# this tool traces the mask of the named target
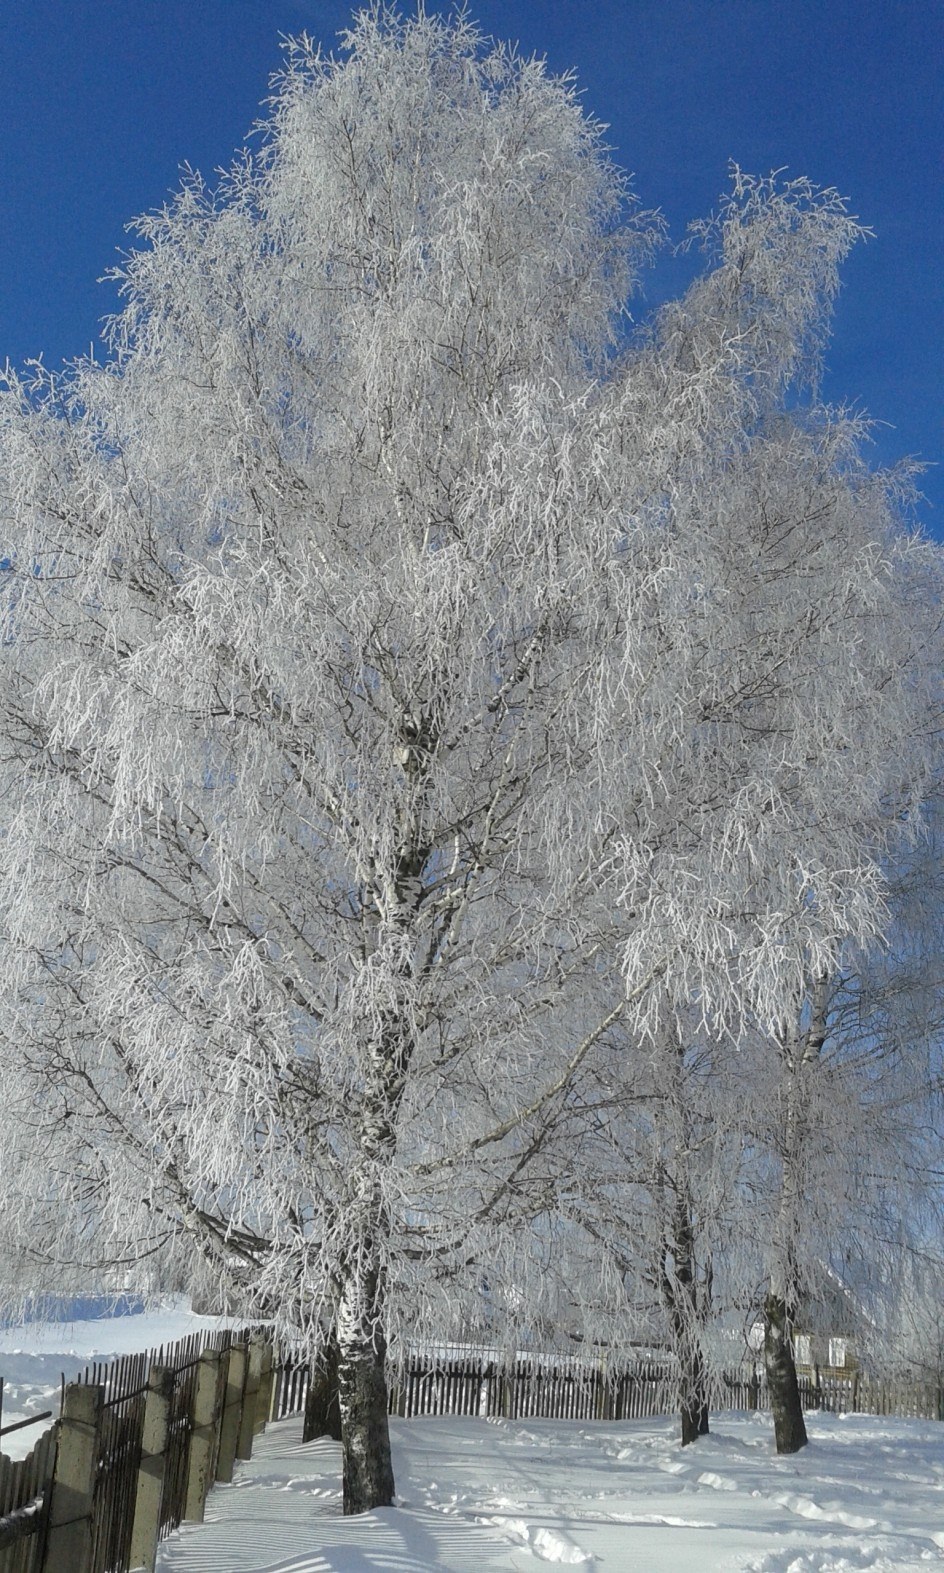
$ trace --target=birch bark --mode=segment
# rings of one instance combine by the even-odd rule
[[[809,1019],[806,1027],[786,1037],[780,1046],[783,1082],[782,1172],[775,1236],[775,1254],[764,1309],[764,1355],[774,1420],[776,1449],[779,1454],[793,1454],[808,1443],[793,1349],[793,1333],[798,1306],[798,1275],[796,1251],[803,1197],[804,1148],[811,1136],[808,1126],[809,1082],[826,1038],[829,992],[828,979],[821,975],[810,990]]]

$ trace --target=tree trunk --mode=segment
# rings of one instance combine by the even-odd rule
[[[709,1410],[706,1391],[706,1377],[702,1352],[698,1346],[697,1335],[687,1327],[675,1341],[680,1365],[680,1400],[681,1446],[689,1445],[702,1436],[709,1434]]]
[[[778,1454],[792,1454],[800,1450],[808,1441],[803,1415],[790,1333],[790,1322],[784,1297],[771,1290],[765,1301],[764,1342],[766,1372],[775,1429],[776,1450]]]
[[[701,1399],[683,1397],[681,1405],[681,1443],[683,1447],[697,1441],[699,1437],[709,1434],[709,1413],[707,1404]]]
[[[390,1444],[386,1371],[384,1242],[390,1238],[390,1217],[383,1189],[383,1173],[394,1157],[396,1145],[396,1116],[403,1088],[411,1044],[404,1020],[395,1012],[389,1012],[367,1054],[368,1083],[362,1106],[359,1169],[354,1175],[349,1212],[350,1244],[341,1263],[341,1290],[337,1317],[338,1379],[343,1468],[343,1510],[346,1516],[393,1504],[395,1490]]]
[[[829,987],[825,973],[811,980],[808,1024],[784,1036],[780,1046],[783,1059],[783,1129],[781,1150],[783,1163],[779,1212],[775,1235],[774,1265],[764,1310],[764,1353],[778,1454],[793,1454],[808,1443],[790,1334],[796,1308],[798,1280],[796,1250],[799,1237],[806,1158],[814,1135],[810,1117],[810,1082],[828,1033]]]
[[[703,1400],[697,1400],[693,1407],[683,1406],[681,1413],[681,1446],[689,1445],[704,1436],[709,1435],[709,1405]]]
[[[674,1334],[675,1350],[679,1365],[679,1382],[681,1446],[691,1445],[701,1436],[709,1434],[709,1414],[704,1353],[701,1344],[701,1329],[704,1308],[699,1304],[699,1288],[695,1257],[693,1214],[687,1187],[677,1187],[674,1230],[669,1246],[675,1267],[672,1275],[664,1269],[664,1288]]]
[[[411,1004],[416,941],[413,928],[422,894],[422,875],[428,852],[418,827],[433,744],[427,721],[403,715],[398,760],[408,784],[398,824],[400,841],[388,879],[378,869],[374,883],[374,909],[378,917],[373,958],[396,998],[372,1017],[364,1057],[365,1082],[359,1132],[359,1165],[354,1169],[349,1216],[350,1245],[343,1262],[337,1325],[339,1394],[343,1467],[343,1511],[346,1516],[393,1504],[395,1491],[390,1442],[386,1371],[384,1243],[390,1239],[389,1201],[384,1192],[384,1175],[395,1159],[397,1140],[396,1122],[414,1046]]]
[[[303,1420],[303,1443],[325,1435],[339,1442],[342,1438],[338,1375],[339,1353],[336,1333],[332,1331],[324,1343],[317,1363],[312,1367]]]
[[[369,1082],[363,1105],[360,1135],[362,1166],[352,1188],[350,1211],[350,1245],[342,1265],[342,1281],[337,1321],[338,1377],[343,1467],[343,1512],[350,1515],[393,1504],[394,1486],[389,1430],[386,1358],[383,1244],[390,1236],[390,1220],[381,1177],[395,1152],[395,1123],[408,1055],[407,1036],[402,1021],[390,1014],[368,1054]]]
[[[376,1261],[359,1260],[350,1269],[342,1292],[338,1321],[338,1386],[342,1439],[343,1475],[343,1514],[354,1514],[393,1504],[394,1484],[388,1418],[388,1400],[385,1365],[386,1349],[379,1314],[382,1306],[381,1277]]]

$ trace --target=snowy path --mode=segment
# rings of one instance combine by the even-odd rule
[[[246,1573],[250,1569],[279,1569],[279,1573],[321,1573],[340,1568],[346,1572],[425,1573],[434,1568],[463,1573],[470,1569],[508,1569],[508,1541],[496,1533],[436,1511],[390,1509],[347,1520],[341,1517],[340,1450],[336,1444],[324,1441],[301,1445],[301,1420],[293,1419],[275,1424],[255,1442],[253,1461],[239,1466],[235,1483],[213,1489],[204,1526],[185,1526],[162,1547],[158,1565],[162,1573]]]
[[[209,1501],[206,1526],[186,1526],[162,1548],[159,1573],[469,1573],[480,1568],[500,1573],[536,1573],[543,1564],[569,1565],[590,1573],[912,1573],[944,1565],[944,1428],[920,1422],[811,1417],[812,1446],[793,1461],[772,1458],[769,1419],[736,1415],[717,1420],[718,1433],[684,1453],[677,1447],[673,1422],[573,1424],[435,1419],[393,1423],[400,1507],[348,1520],[339,1518],[338,1448],[323,1441],[302,1448],[297,1420],[271,1427],[232,1487],[218,1487]]]

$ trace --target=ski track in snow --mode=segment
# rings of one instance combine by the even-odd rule
[[[713,1434],[685,1451],[677,1443],[675,1421],[583,1422],[429,1419],[392,1422],[399,1506],[349,1520],[340,1515],[339,1448],[325,1439],[303,1446],[297,1419],[270,1427],[234,1483],[212,1492],[204,1526],[186,1525],[161,1547],[158,1573],[470,1573],[473,1568],[515,1573],[555,1566],[585,1573],[912,1573],[944,1566],[944,1427],[930,1422],[809,1415],[810,1446],[792,1459],[774,1456],[770,1417],[743,1414],[712,1417]],[[42,1329],[0,1329],[0,1374],[4,1379],[4,1423],[45,1408],[58,1409],[59,1372],[69,1374],[88,1360],[169,1342],[210,1323],[172,1306],[161,1313]],[[45,1428],[41,1425],[4,1439],[10,1455],[23,1456]]]

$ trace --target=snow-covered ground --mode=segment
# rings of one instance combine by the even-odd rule
[[[193,1332],[231,1325],[223,1319],[195,1316],[181,1299],[169,1299],[161,1308],[142,1313],[95,1319],[0,1327],[0,1378],[3,1382],[1,1426],[5,1426],[50,1408],[58,1417],[62,1375],[68,1382],[92,1360],[108,1360],[118,1355],[146,1350],[183,1339]],[[21,1458],[28,1453],[45,1427],[41,1423],[1,1438],[0,1449],[11,1458]]]
[[[911,1573],[944,1564],[944,1426],[925,1422],[857,1417],[809,1416],[811,1445],[794,1459],[776,1459],[768,1417],[742,1414],[712,1417],[713,1435],[684,1451],[677,1445],[675,1421],[559,1422],[431,1418],[393,1423],[399,1507],[347,1520],[340,1516],[339,1449],[325,1440],[302,1446],[298,1420],[271,1426],[232,1485],[214,1489],[203,1526],[185,1526],[160,1549],[159,1573],[469,1573],[478,1567],[498,1573],[535,1573],[549,1563],[597,1573]],[[179,1338],[209,1322],[171,1307],[163,1313],[103,1322],[0,1332],[0,1375],[7,1379],[4,1423],[21,1413],[52,1406],[62,1368]],[[43,1427],[3,1439],[24,1453]]]
[[[215,1489],[204,1527],[186,1526],[162,1548],[159,1573],[467,1573],[480,1567],[498,1573],[537,1573],[543,1564],[569,1565],[586,1573],[880,1573],[911,1573],[944,1564],[944,1427],[912,1421],[810,1417],[811,1445],[794,1460],[775,1459],[770,1426],[765,1416],[718,1416],[714,1435],[682,1451],[671,1420],[610,1423],[428,1419],[393,1422],[399,1507],[351,1520],[340,1519],[339,1449],[325,1440],[303,1447],[297,1421],[272,1426],[232,1486]]]

